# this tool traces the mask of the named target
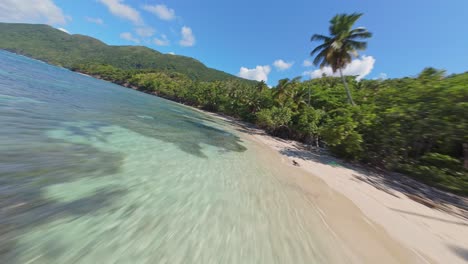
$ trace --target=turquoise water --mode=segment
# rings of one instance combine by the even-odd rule
[[[323,224],[308,195],[284,179],[275,163],[252,142],[242,138],[235,129],[224,122],[172,102],[6,52],[0,52],[0,263],[327,263],[344,261],[340,247]]]

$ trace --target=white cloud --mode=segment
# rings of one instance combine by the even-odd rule
[[[138,40],[140,39],[135,38],[130,32],[124,32],[120,34],[120,38],[124,39],[125,40],[137,43],[141,42]]]
[[[53,0],[0,0],[0,22],[13,22],[36,23],[44,23],[56,25],[64,25],[71,17],[66,16],[60,8],[54,4]]]
[[[174,9],[169,8],[165,5],[161,4],[162,5],[145,5],[144,4],[143,9],[154,14],[160,18],[160,19],[170,21],[168,20],[172,20],[176,17]]]
[[[107,6],[107,7],[110,12],[116,16],[132,21],[135,25],[140,25],[144,24],[139,12],[135,9],[128,5],[124,4],[124,0],[98,0],[98,1]]]
[[[305,59],[307,60],[304,60],[303,65],[305,67],[309,67],[313,65],[313,63],[309,60]]]
[[[195,43],[195,36],[194,36],[191,28],[189,27],[183,26],[181,30],[182,38],[179,43],[182,46],[187,46],[185,47],[193,46]]]
[[[275,66],[277,70],[282,71],[286,70],[290,68],[291,68],[294,63],[295,62],[286,62],[281,59],[274,61],[273,66]]]
[[[375,60],[372,56],[362,56],[361,58],[355,59],[343,69],[343,74],[349,76],[357,76],[356,80],[360,80],[366,76],[370,73],[374,66]],[[339,72],[333,73],[331,66],[327,66],[313,71],[308,71],[304,72],[304,75],[308,75],[312,78],[320,78],[324,73],[328,76],[339,76]]]
[[[154,43],[158,46],[167,46],[171,43],[170,42],[167,38],[167,36],[163,34],[162,36],[161,34],[161,38],[154,38]]]
[[[271,68],[268,64],[264,66],[256,66],[256,68],[250,69],[249,69],[245,67],[241,67],[238,76],[247,79],[251,80],[262,81],[262,80],[266,82],[268,78],[268,74],[271,72]]]
[[[142,37],[150,37],[154,35],[155,31],[155,29],[151,27],[146,26],[144,27],[139,27],[135,29],[136,34]]]
[[[104,23],[104,21],[100,18],[98,18],[86,17],[86,21],[91,22],[89,23],[94,23],[99,25],[103,25]]]
[[[168,52],[167,54],[171,55],[175,55],[175,53],[173,52]]]
[[[59,27],[57,29],[64,32],[68,34],[70,34],[70,32],[63,28]]]
[[[388,79],[388,75],[385,73],[381,73],[375,78],[373,79],[382,80]]]

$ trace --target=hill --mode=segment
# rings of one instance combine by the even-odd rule
[[[0,30],[1,34],[0,43],[0,49],[6,50],[27,56],[67,68],[72,68],[81,64],[102,64],[109,65],[124,70],[145,70],[168,71],[181,73],[193,80],[208,81],[235,79],[243,79],[221,71],[207,67],[199,61],[189,57],[176,55],[164,54],[152,49],[142,46],[111,46],[91,37],[77,34],[71,35],[47,25],[6,23],[0,23]],[[252,81],[245,80],[247,83]]]

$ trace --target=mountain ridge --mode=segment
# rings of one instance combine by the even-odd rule
[[[253,83],[254,81],[247,80],[220,70],[208,67],[198,60],[191,57],[168,54],[164,54],[158,51],[145,46],[119,45],[109,45],[98,39],[86,35],[78,34],[69,34],[51,26],[42,24],[0,23],[0,31],[3,35],[0,39],[0,48],[9,51],[44,61],[48,63],[71,69],[81,64],[95,64],[110,65],[117,68],[125,70],[143,70],[168,71],[181,73],[193,80],[206,81],[219,81],[231,79],[235,79]]]

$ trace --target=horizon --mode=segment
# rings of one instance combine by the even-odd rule
[[[468,34],[457,34],[463,31],[463,10],[468,9],[468,3],[457,0],[451,6],[433,0],[408,3],[401,1],[386,3],[361,3],[354,1],[347,3],[307,3],[283,5],[264,1],[255,3],[240,2],[233,4],[208,0],[198,4],[179,1],[87,0],[79,3],[60,0],[46,0],[34,5],[7,0],[0,8],[0,22],[15,23],[46,24],[71,34],[88,35],[109,45],[144,46],[162,53],[192,57],[209,67],[248,79],[264,80],[272,87],[281,79],[302,76],[303,81],[331,71],[312,66],[309,53],[318,43],[310,42],[310,37],[315,33],[328,35],[328,22],[334,14],[341,13],[363,12],[363,16],[356,22],[355,27],[365,27],[375,35],[368,42],[368,49],[364,51],[345,68],[344,73],[366,79],[414,77],[426,67],[446,70],[447,74],[462,73],[467,70],[460,52],[468,47]],[[456,34],[460,37],[447,48],[443,45]],[[287,14],[281,19],[273,19],[281,14]],[[210,5],[209,11],[201,8]],[[397,13],[398,19],[391,20]],[[321,12],[307,12],[314,9]],[[403,41],[393,41],[397,37]]]

